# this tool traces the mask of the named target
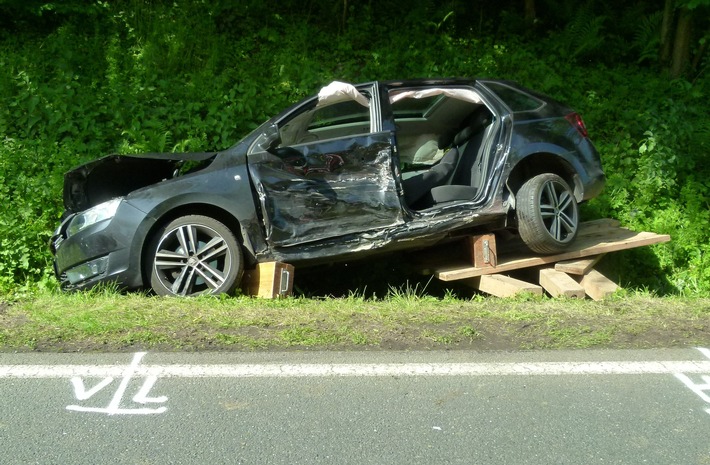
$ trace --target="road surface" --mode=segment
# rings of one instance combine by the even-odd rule
[[[5,464],[432,464],[710,464],[710,349],[697,348],[653,351],[592,351],[489,353],[466,352],[370,352],[38,354],[0,354],[0,463]]]

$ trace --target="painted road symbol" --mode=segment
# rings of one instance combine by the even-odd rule
[[[69,410],[83,412],[102,413],[110,415],[143,414],[159,414],[166,411],[168,407],[148,408],[144,407],[130,408],[121,407],[128,386],[134,376],[142,358],[146,355],[145,351],[134,354],[132,362],[125,371],[124,375],[108,406],[101,408],[78,405],[70,405],[65,408]],[[80,401],[86,401],[105,388],[113,383],[114,377],[106,377],[91,388],[87,389],[83,379],[79,377],[72,377],[71,381],[76,399]],[[154,397],[147,397],[157,380],[157,376],[147,376],[138,393],[132,398],[133,402],[143,405],[150,403],[164,403],[168,400],[166,396]]]

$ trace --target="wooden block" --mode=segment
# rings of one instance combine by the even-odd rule
[[[605,254],[602,254],[586,259],[571,260],[559,262],[555,264],[555,270],[576,275],[583,275],[593,268]]]
[[[279,262],[266,262],[257,264],[256,268],[252,270],[245,270],[242,281],[242,288],[245,294],[265,298],[273,298],[291,296],[293,288],[294,267],[288,264]]]
[[[527,292],[539,295],[542,295],[542,287],[537,285],[516,279],[504,275],[494,274],[490,274],[466,280],[466,284],[468,284],[482,292],[499,297],[510,297],[520,293]]]
[[[615,283],[596,270],[593,269],[588,271],[585,275],[580,278],[580,285],[584,288],[587,295],[591,298],[596,301],[602,300],[614,293],[619,289],[619,286]]]
[[[557,271],[552,268],[540,269],[540,284],[548,293],[554,297],[584,298],[586,293],[584,288],[567,274],[562,272]]]
[[[497,262],[497,255],[495,234],[494,233],[485,234],[468,237],[468,246],[470,251],[471,263],[477,268],[487,268],[494,267]]]

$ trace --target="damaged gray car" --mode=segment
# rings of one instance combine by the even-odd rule
[[[111,155],[78,167],[65,174],[64,195],[65,216],[50,242],[56,274],[64,290],[86,289],[102,282],[114,282],[124,289],[148,288],[160,295],[190,296],[233,292],[239,286],[243,271],[261,262],[280,261],[297,266],[354,259],[406,249],[424,248],[476,231],[514,230],[532,251],[543,254],[559,252],[573,242],[580,224],[578,204],[600,194],[605,180],[600,161],[580,116],[560,103],[507,81],[451,79],[377,82],[355,85],[336,82],[264,123],[234,146],[218,153]]]

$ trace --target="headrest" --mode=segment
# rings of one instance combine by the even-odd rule
[[[438,148],[443,150],[448,148],[452,146],[454,141],[455,136],[457,131],[453,130],[441,134],[438,139]]]
[[[490,124],[492,120],[490,111],[484,105],[483,104],[464,120],[464,128],[456,134],[453,140],[453,146],[460,146],[473,136]]]

